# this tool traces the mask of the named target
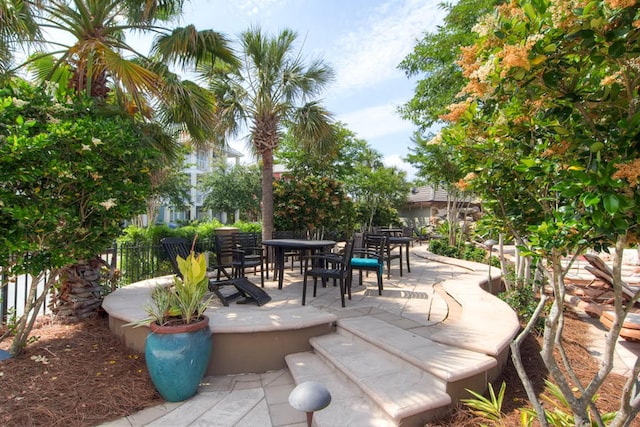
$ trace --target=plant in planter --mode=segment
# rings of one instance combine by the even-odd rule
[[[153,290],[151,303],[145,307],[149,317],[142,322],[149,322],[150,332],[147,338],[145,349],[146,362],[153,383],[158,391],[165,400],[175,402],[184,400],[194,395],[207,367],[212,349],[212,341],[208,317],[203,314],[210,300],[204,298],[208,290],[208,279],[206,275],[206,262],[204,254],[196,256],[192,250],[186,259],[177,257],[180,274],[175,276],[173,286],[167,287],[160,286]]]

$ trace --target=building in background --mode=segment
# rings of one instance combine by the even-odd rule
[[[231,161],[237,165],[244,154],[228,146],[221,148],[205,148],[195,149],[185,157],[185,163],[186,167],[183,172],[189,176],[190,190],[190,200],[186,209],[175,209],[167,205],[160,206],[158,217],[155,223],[172,225],[195,220],[201,220],[210,219],[215,216],[223,222],[226,222],[226,218],[220,218],[218,214],[214,214],[209,210],[204,208],[203,203],[205,194],[197,187],[203,176],[212,172],[214,164],[220,156],[224,156],[227,162]]]
[[[424,186],[420,187],[413,187],[408,197],[408,202],[406,206],[399,210],[399,216],[404,221],[407,226],[418,228],[435,225],[442,220],[446,220],[449,209],[455,208],[459,215],[464,215],[464,217],[459,219],[464,220],[468,216],[473,216],[481,212],[481,201],[477,199],[466,198],[462,200],[452,200],[447,191],[443,189],[439,189],[429,186]]]

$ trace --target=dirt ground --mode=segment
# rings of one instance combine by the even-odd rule
[[[67,324],[51,321],[42,323],[32,332],[37,341],[29,346],[20,357],[0,362],[0,425],[13,426],[93,426],[122,417],[164,402],[154,389],[145,367],[144,356],[127,350],[109,330],[107,318],[95,318],[81,323]],[[584,345],[586,325],[576,317],[569,315],[566,324],[566,347],[579,376],[584,382],[593,377],[599,363],[589,354]],[[527,404],[527,398],[514,367],[510,362],[495,387],[497,392],[503,380],[507,385],[503,411],[506,415],[506,426],[519,426],[519,408]],[[537,391],[542,391],[545,374],[544,366],[539,356],[540,344],[536,337],[529,337],[522,348],[523,360],[529,372],[541,373],[533,377]],[[601,411],[615,411],[625,378],[611,374],[602,391],[597,404]],[[430,426],[475,426],[488,421],[474,417],[468,409],[460,409],[452,418]],[[0,348],[8,348],[8,342],[1,342]]]

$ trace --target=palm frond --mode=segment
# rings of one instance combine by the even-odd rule
[[[236,67],[239,63],[231,47],[231,43],[223,34],[211,30],[197,31],[193,25],[188,26],[174,29],[170,34],[161,34],[155,38],[152,49],[152,55],[157,56],[164,62],[175,63],[184,68],[191,65],[197,65],[204,61],[212,64],[219,60]]]
[[[67,63],[60,63],[56,58],[49,54],[45,53],[36,53],[30,57],[31,61],[28,63],[27,68],[29,72],[33,73],[37,81],[41,82],[48,81],[52,81],[58,85],[58,92],[61,94],[65,92],[69,84],[72,73]]]
[[[145,23],[150,24],[157,21],[163,21],[167,22],[173,20],[182,13],[184,2],[183,0],[123,0],[124,8],[129,23]]]
[[[146,101],[143,97],[144,93],[153,94],[157,94],[159,89],[160,77],[150,69],[141,65],[135,61],[127,59],[108,49],[102,51],[105,64],[105,68],[117,83],[118,82],[133,99],[136,104],[141,108],[146,105]]]
[[[337,137],[331,113],[317,102],[310,102],[295,111],[291,126],[294,136],[298,139],[305,149],[321,155],[333,151],[337,142]]]
[[[165,78],[156,108],[156,112],[159,120],[167,125],[180,126],[188,133],[196,144],[217,143],[221,140],[218,124],[215,115],[215,103],[213,93],[191,81],[182,81],[177,78],[167,79]]]

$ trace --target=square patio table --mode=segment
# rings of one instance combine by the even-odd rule
[[[313,253],[319,250],[325,250],[334,247],[337,243],[332,240],[317,240],[295,239],[271,239],[262,241],[263,245],[273,248],[275,252],[275,265],[274,276],[276,276],[278,280],[278,289],[282,289],[283,284],[284,264],[284,256],[285,252],[295,250],[303,250]]]

